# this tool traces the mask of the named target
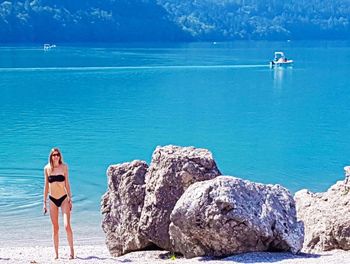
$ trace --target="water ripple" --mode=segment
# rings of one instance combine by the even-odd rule
[[[247,64],[247,65],[242,64],[240,65],[172,65],[150,66],[101,66],[93,67],[95,66],[81,67],[37,67],[5,68],[0,68],[0,72],[15,72],[48,71],[89,71],[122,70],[137,70],[160,69],[212,69],[231,68],[235,69],[252,68],[268,67],[268,64],[261,64],[251,65]]]

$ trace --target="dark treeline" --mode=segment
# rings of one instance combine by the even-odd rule
[[[209,0],[193,1],[171,0],[159,0],[171,16],[172,20],[176,21],[181,28],[197,38],[202,40],[223,39],[316,39],[350,39],[350,0],[344,0],[235,0]]]
[[[105,42],[111,41],[115,42],[122,41],[157,41],[164,40],[168,41],[185,40],[189,39],[191,36],[172,21],[168,19],[168,15],[165,9],[152,0],[50,0],[20,0],[16,1],[3,1],[0,5],[0,42]]]
[[[199,0],[105,0],[20,0],[16,1],[0,1],[0,42],[104,42],[133,41],[185,41],[208,40],[259,39],[270,40],[297,39],[350,39],[350,0]]]

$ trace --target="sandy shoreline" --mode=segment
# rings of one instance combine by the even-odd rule
[[[240,254],[222,259],[200,258],[186,259],[179,257],[174,260],[169,259],[169,255],[167,251],[145,251],[133,252],[117,258],[111,257],[105,245],[100,244],[96,245],[76,246],[76,259],[72,260],[68,260],[69,250],[67,246],[60,247],[60,260],[53,260],[53,247],[37,246],[15,247],[0,247],[0,263],[30,263],[34,264],[45,263],[53,263],[57,264],[62,263],[146,263],[201,263],[205,262],[211,264],[228,263],[282,263],[286,264],[293,263],[325,263],[329,264],[334,263],[347,263],[350,257],[350,252],[336,250],[338,251],[325,252],[321,254],[304,254],[294,255],[290,253],[272,253],[268,252]]]

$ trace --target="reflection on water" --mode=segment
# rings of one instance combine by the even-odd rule
[[[291,67],[276,67],[272,68],[273,74],[273,85],[275,89],[281,89],[283,84],[284,79],[292,77],[291,76],[293,71],[293,67],[289,66]]]

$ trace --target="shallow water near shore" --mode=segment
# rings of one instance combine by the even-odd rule
[[[347,145],[350,141],[350,77],[350,46],[348,42],[314,42],[257,42],[162,44],[136,44],[80,46],[59,45],[46,53],[38,46],[0,47],[0,245],[28,243],[39,240],[44,244],[51,243],[50,218],[41,214],[43,186],[43,167],[52,146],[59,146],[69,167],[74,203],[72,219],[76,240],[83,244],[103,240],[100,222],[99,204],[101,196],[106,190],[106,170],[109,165],[139,159],[149,162],[155,146],[171,144],[206,148],[211,151],[222,173],[264,183],[279,183],[294,192],[303,188],[324,192],[334,182],[343,178],[343,166],[349,165],[350,149]],[[292,68],[269,69],[268,62],[277,50],[283,50],[289,58],[296,61]],[[66,243],[63,235],[62,244]]]

